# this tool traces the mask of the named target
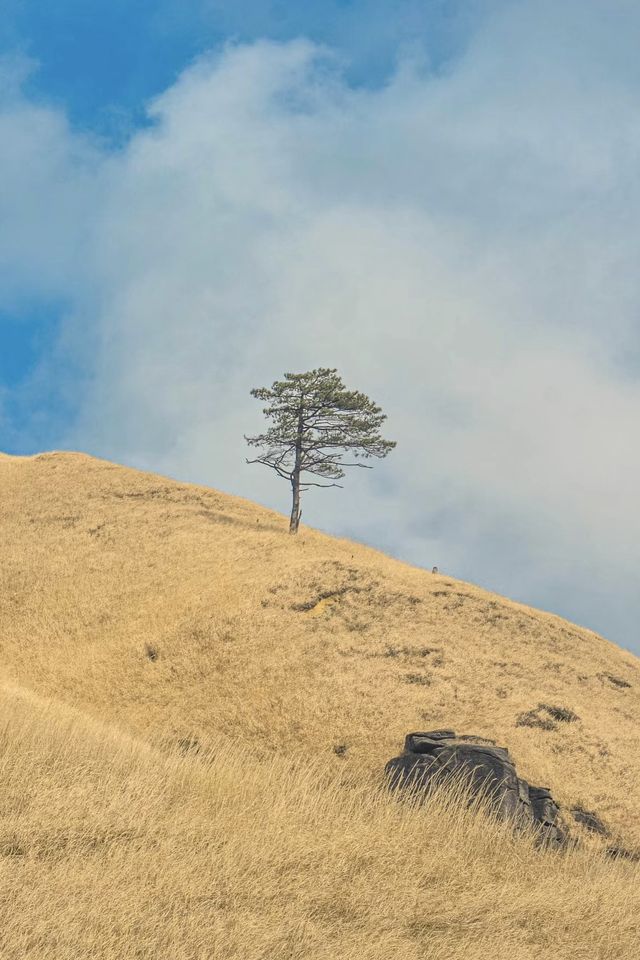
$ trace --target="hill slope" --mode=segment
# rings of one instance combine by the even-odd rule
[[[411,810],[365,784],[333,777],[317,763],[296,765],[283,756],[259,763],[247,748],[218,744],[210,763],[159,753],[116,729],[15,687],[3,686],[0,707],[0,748],[2,755],[0,838],[0,954],[4,960],[345,960],[510,960],[514,957],[572,960],[631,960],[637,955],[640,897],[637,866],[584,853],[546,854],[461,806],[433,797],[427,810]]]
[[[284,517],[246,501],[73,453],[51,453],[28,458],[0,456],[2,550],[0,558],[0,662],[4,724],[0,868],[9,882],[3,905],[2,957],[231,957],[458,958],[528,956],[631,958],[639,931],[634,864],[603,861],[596,850],[611,842],[640,845],[640,673],[638,659],[589,631],[450,578],[415,569],[370,549],[305,529],[291,539]],[[606,840],[583,833],[587,851],[553,859],[460,812],[406,813],[383,799],[368,802],[387,759],[399,751],[406,730],[445,727],[489,737],[510,749],[522,777],[549,786],[564,809],[578,805],[597,812],[612,833]],[[76,898],[76,921],[62,905],[65,896]]]

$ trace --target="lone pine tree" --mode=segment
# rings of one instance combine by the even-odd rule
[[[246,462],[264,464],[291,483],[292,505],[289,532],[294,535],[299,528],[301,491],[313,487],[342,487],[337,481],[344,477],[344,467],[372,468],[358,461],[372,457],[383,458],[396,446],[395,442],[382,439],[379,430],[386,416],[365,394],[346,389],[336,369],[320,368],[301,374],[284,373],[284,381],[276,381],[270,386],[251,390],[251,396],[268,403],[263,412],[273,423],[262,435],[245,438],[249,445],[264,449],[262,455]],[[342,458],[351,454],[356,462],[347,462]],[[306,474],[322,479],[317,481],[308,480]]]

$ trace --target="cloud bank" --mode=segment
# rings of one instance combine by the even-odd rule
[[[640,517],[636,504],[640,465],[636,432],[640,414],[638,241],[640,133],[640,70],[634,48],[640,12],[631,2],[535,2],[495,9],[477,29],[463,56],[434,74],[410,54],[382,89],[351,88],[331,52],[304,40],[234,46],[198,60],[150,108],[150,125],[116,153],[71,131],[59,110],[29,103],[13,87],[0,104],[0,136],[11,147],[0,154],[0,270],[6,297],[53,296],[66,299],[60,351],[40,376],[52,381],[60,363],[75,367],[76,420],[58,440],[64,445],[237,493],[287,511],[289,490],[266,470],[245,464],[244,433],[258,432],[262,415],[248,391],[292,371],[336,365],[348,386],[368,393],[388,414],[386,435],[399,445],[383,464],[349,474],[344,491],[311,491],[303,504],[304,522],[376,545],[406,560],[445,571],[581,622],[638,652]]]

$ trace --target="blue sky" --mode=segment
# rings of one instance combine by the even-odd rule
[[[62,0],[48,5],[38,0],[4,0],[0,42],[5,51],[21,50],[39,65],[28,86],[32,95],[62,103],[74,123],[119,138],[130,123],[144,122],[144,103],[173,82],[189,61],[204,51],[232,42],[247,42],[264,37],[284,41],[303,35],[328,46],[344,58],[344,70],[352,83],[370,85],[382,83],[392,70],[402,47],[414,48],[436,70],[456,54],[481,12],[496,6],[487,0],[483,4],[446,0],[314,0],[302,4],[283,0],[159,0]]]
[[[388,433],[399,445],[386,461],[349,479],[344,491],[310,492],[303,511],[309,523],[562,614],[637,651],[640,451],[634,441],[640,412],[639,354],[640,82],[640,8],[631,0],[332,0],[317,2],[125,0],[4,0],[0,34],[0,447],[10,453],[72,448],[236,493],[285,511],[288,493],[275,478],[246,465],[243,434],[253,432],[260,417],[248,392],[292,370],[338,366],[347,384],[372,396],[388,414]]]
[[[229,43],[250,42],[264,37],[283,42],[303,35],[329,47],[351,85],[380,87],[392,72],[402,51],[409,49],[429,71],[440,70],[462,48],[470,28],[480,15],[476,4],[454,0],[398,0],[392,4],[375,0],[315,0],[305,3],[259,0],[236,2],[197,0],[63,0],[47,5],[38,0],[5,0],[0,28],[0,56],[20,56],[31,62],[22,89],[31,101],[59,107],[76,130],[91,133],[117,150],[148,122],[147,104],[173,83],[186,66],[204,52],[222,48]],[[7,451],[28,454],[50,439],[54,444],[70,412],[52,383],[41,398],[28,380],[41,358],[50,353],[56,328],[63,312],[55,298],[48,300],[22,291],[16,303],[6,305],[0,314],[5,346],[0,366],[0,384],[12,392],[3,405]]]

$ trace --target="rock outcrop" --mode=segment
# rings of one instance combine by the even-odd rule
[[[516,828],[531,825],[537,828],[540,842],[550,846],[562,846],[568,838],[561,827],[558,806],[554,801],[548,788],[531,785],[517,775],[515,765],[506,748],[496,746],[494,741],[475,736],[458,736],[450,730],[409,733],[406,737],[403,754],[386,763],[385,772],[391,788],[395,789],[418,785],[427,797],[433,785],[446,781],[456,775],[466,775],[474,793],[485,792],[493,807],[501,818],[512,820]]]

